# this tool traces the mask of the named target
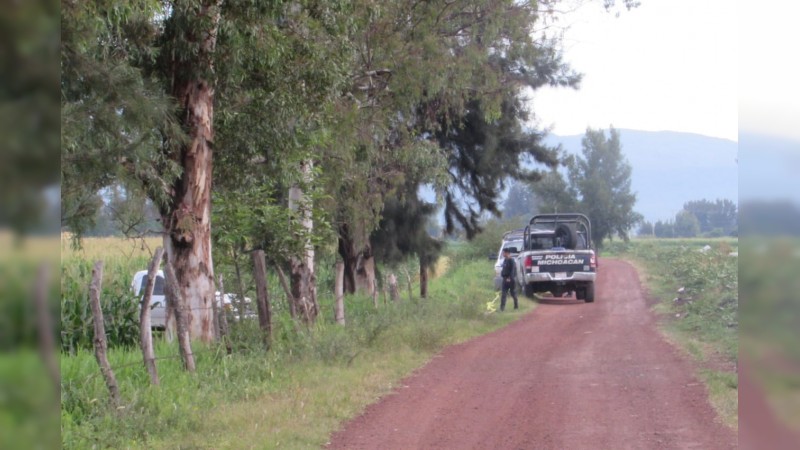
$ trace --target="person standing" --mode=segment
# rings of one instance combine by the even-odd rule
[[[514,301],[514,310],[518,309],[518,299],[515,290],[515,284],[516,286],[515,277],[516,279],[515,263],[511,256],[511,251],[507,248],[503,250],[504,259],[501,272],[502,282],[502,293],[501,298],[500,311],[504,311],[506,300],[506,296],[509,291]]]

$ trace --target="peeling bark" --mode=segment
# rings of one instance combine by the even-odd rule
[[[400,299],[399,292],[398,281],[396,276],[393,272],[389,274],[388,281],[388,286],[390,299],[393,303]]]
[[[171,187],[171,206],[162,211],[162,221],[167,231],[164,241],[167,264],[174,268],[176,279],[176,292],[187,303],[186,318],[190,337],[208,343],[213,340],[213,324],[214,278],[211,251],[211,235],[210,226],[212,163],[214,137],[213,122],[214,102],[213,59],[220,16],[220,1],[206,1],[197,8],[196,16],[184,18],[203,27],[183,27],[176,32],[184,34],[177,38],[197,45],[197,52],[189,56],[173,56],[173,81],[171,93],[179,105],[179,118],[189,138],[188,142],[178,147],[172,156],[173,160],[183,168],[182,174]]]
[[[309,325],[315,321],[319,311],[319,306],[317,298],[316,279],[314,265],[315,252],[310,239],[305,242],[303,254],[300,258],[294,257],[290,258],[291,274],[291,282],[292,298],[295,303],[295,309],[304,322]],[[294,185],[289,192],[289,207],[299,215],[301,223],[309,237],[313,231],[312,207],[311,201],[300,186]],[[312,182],[312,161],[303,161],[300,168],[305,184]]]
[[[352,294],[358,291],[371,296],[374,294],[375,284],[375,264],[371,247],[368,242],[362,249],[357,249],[355,241],[349,232],[347,224],[339,226],[339,243],[338,250],[344,264],[344,275],[343,284],[345,293]]]
[[[190,372],[194,372],[196,368],[192,350],[190,333],[188,329],[187,318],[187,306],[177,285],[178,283],[175,272],[172,266],[167,262],[165,265],[165,292],[167,297],[171,298],[174,303],[174,307],[173,311],[175,315],[176,331],[179,347],[179,351],[183,361],[185,369]]]

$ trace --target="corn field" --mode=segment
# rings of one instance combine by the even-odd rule
[[[138,299],[132,293],[130,288],[133,276],[137,271],[147,268],[152,250],[161,243],[161,238],[152,238],[132,240],[117,238],[84,238],[79,249],[73,248],[69,235],[63,235],[61,241],[62,258],[61,263],[61,316],[59,333],[62,351],[73,354],[80,348],[88,349],[92,347],[93,330],[93,320],[88,300],[92,266],[95,260],[101,260],[105,263],[102,287],[101,300],[109,346],[134,346],[138,344],[139,333],[138,326]]]

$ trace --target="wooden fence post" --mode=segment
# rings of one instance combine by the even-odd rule
[[[275,261],[274,265],[276,269],[278,275],[279,281],[283,289],[286,294],[289,307],[290,315],[292,319],[296,319],[296,308],[297,310],[296,302],[289,286],[286,279],[285,274],[279,264]]]
[[[220,295],[220,301],[222,305],[219,318],[219,335],[224,341],[226,348],[227,354],[231,354],[232,350],[230,341],[228,338],[228,328],[227,315],[225,311],[225,306],[224,299],[226,294],[224,288],[223,277],[221,273],[218,278],[218,284]],[[239,315],[241,321],[243,319],[244,311],[240,311]]]
[[[176,322],[177,334],[180,353],[186,370],[190,372],[195,372],[196,368],[191,347],[191,343],[187,321],[187,314],[185,302],[176,286],[177,280],[172,266],[168,260],[165,263],[166,294],[174,303],[174,310]]]
[[[397,276],[393,272],[389,274],[388,282],[390,298],[392,302],[397,302],[400,298],[398,284]]]
[[[254,276],[256,284],[257,301],[259,321],[259,324],[264,334],[265,345],[269,348],[271,344],[272,333],[271,326],[271,315],[266,274],[265,255],[263,250],[255,250],[252,254],[254,269]]]
[[[119,406],[119,391],[117,382],[113,371],[107,359],[107,340],[105,332],[103,315],[100,303],[100,295],[102,286],[103,268],[103,261],[96,261],[92,270],[92,279],[89,291],[90,303],[94,321],[94,337],[93,341],[95,350],[95,355],[110,394],[111,401],[114,407]]]
[[[155,358],[152,339],[151,320],[151,300],[157,276],[158,269],[160,265],[164,251],[162,247],[156,247],[153,258],[148,269],[148,278],[141,304],[140,315],[140,343],[142,351],[144,364],[150,376],[151,383],[155,385],[159,385],[159,380],[155,362]]]
[[[335,266],[335,286],[334,284],[335,298],[334,313],[336,324],[345,325],[344,294],[344,261],[337,259]]]

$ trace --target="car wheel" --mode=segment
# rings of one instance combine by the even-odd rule
[[[586,303],[590,303],[594,302],[595,293],[594,284],[595,283],[589,283],[585,289],[585,298],[584,298]]]
[[[524,295],[528,298],[533,298],[534,296],[534,292],[533,285],[531,284],[526,284],[523,289]]]

